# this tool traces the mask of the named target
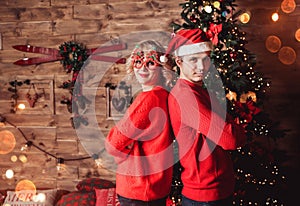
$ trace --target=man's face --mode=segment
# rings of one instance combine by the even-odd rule
[[[211,60],[208,52],[202,52],[200,53],[199,53],[188,55],[181,57],[176,57],[176,62],[177,64],[180,68],[180,78],[184,79],[196,84],[198,83],[202,83],[202,81],[205,75],[208,71],[211,64]]]

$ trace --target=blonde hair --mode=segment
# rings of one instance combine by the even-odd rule
[[[160,83],[159,85],[164,87],[167,89],[171,89],[174,85],[177,77],[176,76],[175,72],[169,69],[168,69],[167,65],[166,65],[158,59],[158,60],[161,64],[160,68],[161,73],[160,77]],[[154,40],[144,40],[138,43],[137,42],[135,49],[138,48],[145,53],[152,51],[156,51],[158,53],[159,57],[165,55],[165,48],[158,42]],[[127,73],[132,75],[133,73],[133,66],[131,61],[134,54],[132,53],[127,60],[126,65],[126,69]]]

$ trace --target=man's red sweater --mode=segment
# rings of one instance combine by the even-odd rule
[[[113,155],[117,164],[116,183],[116,193],[126,198],[146,201],[156,200],[168,196],[171,188],[173,159],[173,149],[172,144],[174,137],[171,128],[167,105],[168,91],[158,86],[150,91],[140,93],[133,102],[122,119],[111,129],[107,137],[106,146],[107,151]]]
[[[246,139],[244,128],[238,125],[227,115],[225,110],[222,110],[216,99],[200,86],[197,86],[186,80],[179,79],[169,95],[169,113],[174,133],[179,145],[179,150],[180,162],[183,168],[181,177],[183,185],[182,194],[188,198],[197,201],[213,201],[223,199],[233,194],[235,181],[232,162],[227,150],[233,150],[245,143]]]

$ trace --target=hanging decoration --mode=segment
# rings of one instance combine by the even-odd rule
[[[59,46],[59,54],[60,54],[62,58],[60,61],[62,65],[63,65],[67,72],[68,73],[72,71],[79,71],[82,67],[84,63],[88,57],[87,51],[82,45],[75,43],[77,42],[69,41],[71,42],[66,42]]]
[[[31,83],[31,84],[27,93],[26,94],[26,99],[32,109],[34,107],[36,102],[37,102],[38,98],[40,98],[40,95],[37,93],[36,88],[34,83]],[[31,88],[33,91],[33,93],[31,93]]]
[[[78,128],[81,124],[86,125],[88,124],[88,120],[79,113],[79,108],[84,110],[90,102],[82,93],[82,86],[84,77],[82,72],[80,72],[85,62],[90,55],[91,60],[100,61],[111,62],[121,64],[125,64],[127,59],[122,58],[100,55],[99,54],[121,50],[127,49],[127,45],[123,43],[119,43],[114,45],[97,48],[87,49],[81,44],[74,41],[68,41],[60,45],[59,49],[40,47],[28,45],[17,45],[13,46],[14,49],[25,52],[43,54],[47,56],[28,58],[24,58],[13,63],[22,66],[33,65],[50,62],[56,61],[60,61],[67,73],[72,73],[72,79],[64,82],[59,88],[69,89],[71,96],[70,98],[64,97],[61,102],[62,104],[66,104],[69,112],[74,114],[73,115],[70,120],[73,128]],[[35,102],[37,101],[38,97],[37,95],[31,96],[28,92],[26,98],[30,105],[30,107],[34,107]]]
[[[30,81],[28,78],[27,80],[21,81],[16,80],[12,81],[9,82],[10,88],[9,86],[8,91],[14,93],[11,95],[11,99],[13,100],[11,107],[12,105],[12,109],[10,111],[11,113],[15,113],[19,107],[18,102],[19,95],[18,94],[18,89],[16,89],[24,84],[29,85],[30,85]]]
[[[123,43],[118,44],[114,45],[97,48],[87,49],[80,44],[74,41],[65,42],[59,46],[59,50],[54,48],[39,47],[35,46],[27,45],[19,45],[11,46],[15,49],[19,51],[31,53],[42,54],[46,56],[29,58],[25,57],[13,63],[22,66],[35,65],[39,64],[44,63],[59,61],[64,65],[72,65],[76,66],[75,69],[81,69],[80,65],[82,66],[84,61],[91,55],[91,59],[96,60],[123,64],[126,62],[126,58],[122,58],[100,55],[97,54],[115,51],[126,49],[127,45]]]

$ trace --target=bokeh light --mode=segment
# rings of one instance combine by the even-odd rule
[[[34,196],[36,193],[36,187],[34,183],[32,181],[28,180],[24,179],[26,180],[23,180],[19,181],[15,188],[15,191],[18,198],[23,201],[30,201],[30,197]]]
[[[276,12],[274,12],[271,17],[272,21],[277,22],[279,19],[279,14]]]
[[[296,4],[294,0],[283,0],[281,4],[281,10],[285,13],[291,13],[295,10],[296,6]]]
[[[265,45],[268,51],[269,51],[273,53],[274,53],[278,52],[281,47],[282,44],[280,38],[274,35],[270,35],[272,36],[268,36],[266,40]]]
[[[6,178],[10,179],[14,177],[14,171],[10,169],[9,169],[5,171],[7,172],[5,174]]]
[[[13,133],[7,130],[2,130],[4,131],[0,131],[0,154],[7,154],[9,153],[15,148],[16,142],[15,138]]]
[[[278,54],[278,57],[281,62],[282,63],[286,65],[290,65],[294,63],[296,60],[296,53],[294,49],[290,47],[286,46],[281,48]]]
[[[251,17],[250,12],[246,12],[244,13],[239,16],[240,23],[241,22],[245,24],[249,22]]]

